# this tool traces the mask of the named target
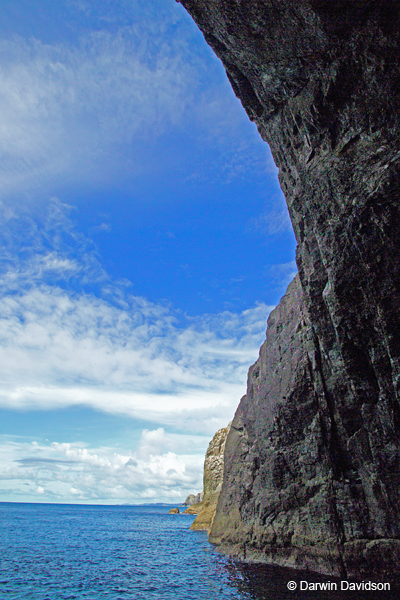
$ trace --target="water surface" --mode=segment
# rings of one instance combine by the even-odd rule
[[[206,533],[189,531],[193,517],[189,515],[168,515],[168,506],[101,506],[0,503],[0,600],[203,600],[279,600],[298,599],[339,600],[350,599],[393,600],[399,598],[399,588],[392,582],[392,592],[310,591],[289,591],[286,584],[290,581],[324,582],[330,579],[288,569],[240,563],[226,558],[208,543]]]

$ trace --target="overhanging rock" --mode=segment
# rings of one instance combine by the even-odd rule
[[[235,92],[273,152],[298,244],[297,257],[299,280],[292,285],[269,326],[269,332],[258,362],[250,371],[248,392],[239,407],[226,444],[225,478],[210,538],[235,555],[342,575],[389,575],[400,569],[400,417],[399,394],[400,360],[400,50],[399,46],[400,10],[399,2],[351,0],[181,0],[204,33],[205,38],[223,62]]]

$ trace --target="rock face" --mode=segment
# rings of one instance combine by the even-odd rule
[[[194,530],[210,530],[214,517],[218,499],[222,486],[224,470],[224,453],[226,441],[230,428],[230,423],[228,427],[220,429],[214,436],[209,445],[205,456],[203,482],[203,497],[200,503],[192,505],[185,513],[198,514],[190,528]]]
[[[168,511],[168,514],[180,514],[179,508],[173,508]]]
[[[393,0],[181,0],[202,30],[206,40],[223,62],[234,90],[273,152],[298,244],[297,257],[300,284],[296,280],[269,322],[267,338],[258,362],[250,371],[248,393],[241,402],[227,442],[224,484],[210,538],[237,555],[339,575],[384,576],[400,570],[400,417],[399,394],[400,370],[400,47],[400,4]]]
[[[189,507],[200,502],[201,501],[203,496],[203,492],[199,492],[196,494],[189,494],[185,501],[184,502],[181,506],[185,506]]]

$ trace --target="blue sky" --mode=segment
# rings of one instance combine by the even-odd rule
[[[295,244],[272,156],[231,90],[222,67],[183,8],[172,0],[88,0],[7,0],[0,6],[0,217],[2,221],[0,287],[0,500],[102,503],[180,501],[187,493],[200,491],[205,449],[215,430],[227,424],[245,390],[246,374],[265,336],[266,318],[295,273],[294,254]]]

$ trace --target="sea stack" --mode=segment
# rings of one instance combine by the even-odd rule
[[[297,240],[298,276],[268,323],[267,340],[254,367],[250,369],[247,394],[240,403],[225,445],[224,481],[209,539],[232,555],[347,577],[387,577],[400,570],[400,208],[400,5],[398,1],[328,0],[181,0],[224,65],[233,89],[260,133],[271,147]]]

